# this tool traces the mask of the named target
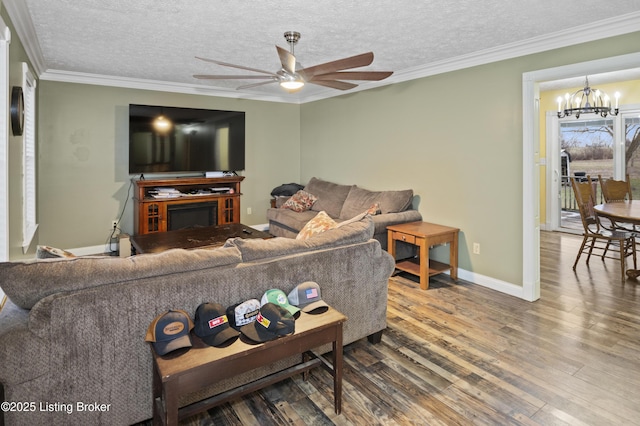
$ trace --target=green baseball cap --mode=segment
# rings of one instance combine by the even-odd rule
[[[273,303],[280,306],[285,309],[289,311],[293,315],[300,313],[300,309],[290,304],[286,294],[282,290],[278,289],[270,289],[265,292],[262,297],[261,301],[261,305],[268,303]]]

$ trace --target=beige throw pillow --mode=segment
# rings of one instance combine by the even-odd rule
[[[313,236],[324,232],[327,230],[332,229],[337,227],[337,223],[324,211],[320,211],[314,218],[309,221],[297,235],[296,239],[305,240]]]

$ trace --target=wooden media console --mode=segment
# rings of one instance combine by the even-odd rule
[[[213,178],[201,178],[197,177],[172,179],[134,180],[134,233],[138,235],[182,229],[192,226],[213,226],[234,223],[240,223],[240,198],[241,194],[240,185],[244,177],[240,176]]]

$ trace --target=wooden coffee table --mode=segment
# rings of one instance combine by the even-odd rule
[[[236,237],[245,238],[258,238],[267,239],[274,236],[266,232],[256,230],[246,225],[234,223],[230,224],[206,227],[200,227],[171,231],[146,234],[132,236],[130,239],[132,247],[132,251],[136,254],[151,253],[156,253],[165,251],[174,248],[194,249],[195,248],[211,248],[223,246],[227,239]]]
[[[311,315],[303,312],[295,322],[295,334],[259,344],[251,344],[239,339],[227,346],[219,348],[207,346],[196,336],[192,336],[193,346],[185,353],[176,352],[176,355],[158,356],[151,346],[153,361],[153,425],[177,425],[178,421],[269,385],[319,366],[324,367],[333,376],[334,392],[334,407],[336,414],[340,414],[341,410],[343,353],[343,323],[348,319],[335,309],[331,308],[320,315]],[[196,392],[216,382],[259,367],[269,365],[279,360],[296,355],[302,356],[300,363],[265,377],[258,377],[252,382],[180,408],[178,404],[181,395]],[[328,360],[309,351],[328,343],[332,343],[332,359]]]
[[[424,290],[428,289],[429,283],[429,277],[449,270],[452,279],[457,280],[458,256],[458,239],[459,229],[441,225],[419,221],[388,226],[388,251],[395,259],[395,251],[396,241],[400,241],[417,246],[419,251],[418,263],[413,259],[397,261],[396,269],[416,275],[420,278],[420,288]],[[449,265],[444,263],[429,259],[429,248],[433,245],[449,243],[450,253]]]

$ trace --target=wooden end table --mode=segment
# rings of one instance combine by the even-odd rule
[[[418,263],[413,259],[397,261],[396,269],[407,272],[420,277],[420,288],[424,290],[428,289],[429,283],[429,277],[450,270],[451,279],[457,280],[458,256],[458,239],[459,229],[436,224],[419,221],[388,226],[388,251],[395,259],[396,251],[396,241],[402,241],[417,246],[419,252]],[[449,265],[444,263],[429,259],[429,248],[433,245],[449,243],[450,253]]]
[[[343,345],[342,325],[348,318],[333,308],[329,310],[319,315],[311,315],[303,312],[295,323],[295,333],[269,342],[253,345],[239,339],[228,346],[220,348],[208,346],[192,334],[193,347],[185,353],[174,356],[170,353],[163,357],[156,354],[152,347],[153,363],[153,424],[177,425],[178,421],[241,396],[300,373],[305,373],[318,366],[322,366],[333,375],[334,383],[334,407],[337,415],[341,412],[342,385]],[[259,367],[269,365],[277,361],[298,354],[302,355],[301,363],[233,389],[181,408],[178,407],[179,397],[183,394],[195,392],[216,382]],[[332,363],[322,357],[309,351],[327,343],[332,343]]]

